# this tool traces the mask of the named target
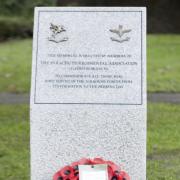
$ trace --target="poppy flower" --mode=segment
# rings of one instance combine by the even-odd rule
[[[90,159],[84,158],[80,159],[79,161],[75,162],[72,163],[71,166],[82,165],[87,165],[91,163]]]
[[[106,160],[105,162],[102,158],[94,158],[92,161],[92,163],[93,165],[98,164],[106,164]]]
[[[130,180],[130,178],[128,174],[124,171],[121,171],[118,177],[118,180]]]
[[[114,173],[111,166],[108,165],[107,169],[108,171],[108,179],[111,180],[114,175]]]
[[[70,166],[66,166],[60,171],[63,177],[72,178],[74,175],[73,168]]]
[[[55,173],[53,177],[53,180],[61,180],[62,177],[59,171]],[[63,180],[63,179],[62,178],[62,180]]]
[[[110,167],[111,165],[111,167],[113,171],[113,172],[120,171],[120,167],[116,165],[116,164],[111,161],[106,161],[106,165],[107,163]]]

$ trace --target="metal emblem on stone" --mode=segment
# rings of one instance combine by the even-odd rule
[[[47,39],[50,41],[57,43],[63,42],[68,40],[68,37],[62,37],[61,33],[62,34],[64,32],[66,32],[66,28],[65,30],[64,26],[60,25],[54,25],[52,22],[50,25],[50,29],[52,33],[50,37]]]
[[[132,31],[131,29],[124,29],[123,31],[123,26],[121,25],[119,25],[118,29],[110,29],[110,32],[114,33],[118,35],[118,38],[111,37],[111,40],[114,41],[121,43],[126,42],[124,41],[129,41],[130,39],[130,37],[124,37],[124,35]]]

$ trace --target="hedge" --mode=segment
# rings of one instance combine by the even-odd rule
[[[11,38],[22,38],[31,37],[33,33],[33,21],[29,19],[27,19],[16,17],[0,17],[0,41],[2,41]]]

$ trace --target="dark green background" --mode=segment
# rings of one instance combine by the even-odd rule
[[[12,17],[16,16],[20,18],[20,17],[26,19],[32,19],[33,15],[33,10],[35,6],[146,6],[148,10],[148,32],[155,33],[179,33],[180,31],[180,22],[179,24],[180,16],[180,1],[178,0],[124,0],[1,0],[0,3],[0,16],[8,16]]]

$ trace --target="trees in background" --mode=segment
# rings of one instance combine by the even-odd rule
[[[0,0],[0,16],[18,16],[20,15],[32,17],[34,8],[36,6],[50,6],[55,5],[56,0]]]
[[[0,0],[0,41],[2,41],[11,38],[23,38],[32,37],[33,31],[33,17],[34,7],[37,6],[50,6],[55,5],[55,0]]]
[[[146,6],[148,11],[148,22],[147,20],[148,26],[148,32],[163,33],[180,33],[180,25],[179,21],[180,17],[180,0],[129,0],[56,0],[56,4],[59,6],[63,6],[75,4],[75,5],[84,6]]]
[[[72,5],[79,6],[144,6],[148,7],[148,32],[154,32],[158,33],[159,32],[164,33],[168,32],[175,33],[179,33],[180,31],[180,25],[179,21],[180,17],[180,0],[125,0],[0,0],[0,18],[1,16],[0,22],[2,18],[2,16],[8,16],[12,17],[17,16],[21,16],[30,19],[34,18],[33,17],[33,11],[35,6],[74,6]],[[3,23],[7,21],[5,19]]]

